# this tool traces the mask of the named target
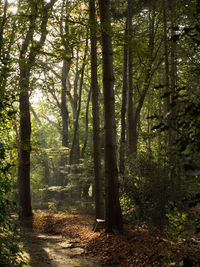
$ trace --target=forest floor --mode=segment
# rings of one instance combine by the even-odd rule
[[[54,213],[52,212],[39,212],[35,213],[32,219],[27,221],[23,222],[23,229],[25,237],[24,248],[30,255],[32,266],[43,267],[47,266],[58,267],[70,266],[89,267],[96,267],[101,266],[110,267],[114,266],[119,267],[140,267],[145,266],[151,267],[155,266],[159,267],[170,266],[183,266],[183,261],[185,266],[191,266],[196,267],[200,266],[200,234],[194,235],[187,240],[183,238],[178,240],[171,239],[166,233],[156,230],[150,230],[145,227],[134,227],[130,224],[125,224],[123,235],[115,234],[117,235],[108,234],[103,230],[96,233],[92,231],[94,220],[94,216],[90,215],[81,214],[74,211],[69,213],[63,212]]]

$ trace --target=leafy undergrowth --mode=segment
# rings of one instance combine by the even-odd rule
[[[75,213],[63,213],[39,212],[34,215],[32,222],[33,228],[39,231],[55,234],[61,234],[79,241],[79,246],[82,246],[85,250],[86,255],[92,256],[100,258],[102,265],[107,267],[112,266],[128,267],[141,266],[183,266],[183,259],[192,260],[193,265],[186,265],[189,266],[200,266],[200,245],[196,240],[194,243],[186,244],[185,240],[174,241],[170,241],[165,234],[159,231],[153,231],[143,227],[134,228],[130,225],[125,225],[123,235],[113,235],[103,232],[95,233],[91,230],[94,222],[94,217],[92,216]]]

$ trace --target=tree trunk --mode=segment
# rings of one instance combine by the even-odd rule
[[[176,100],[175,96],[177,84],[177,69],[176,50],[176,42],[172,41],[171,42],[171,56],[171,69],[170,73],[171,83],[171,102],[175,102]],[[177,5],[176,0],[173,1],[173,6],[171,6],[171,37],[172,39],[175,34],[174,28],[176,25],[175,21],[176,19],[176,9]],[[171,106],[171,114],[172,122],[171,120],[172,130],[172,139],[174,140],[175,136],[176,137],[174,129],[176,129],[176,120],[174,119],[176,115],[176,109],[174,105],[172,108]]]
[[[152,155],[151,144],[152,140],[151,133],[152,124],[152,120],[148,119],[148,120],[147,123],[148,123],[147,128],[148,139],[147,140],[147,149],[149,157],[150,159]],[[148,95],[148,118],[153,115],[152,114],[151,108],[152,106],[152,100],[150,92]]]
[[[164,39],[164,49],[165,67],[165,87],[166,93],[168,93],[170,89],[169,78],[169,50],[167,32],[168,32],[167,25],[167,10],[168,10],[167,6],[168,0],[163,0],[163,15]],[[170,108],[170,96],[169,96],[165,98],[165,115],[167,122],[168,128],[170,125],[170,116],[169,112]],[[171,137],[171,133],[169,129],[168,134],[168,149],[170,150]]]
[[[103,82],[104,104],[104,116],[105,138],[105,150],[104,152],[106,188],[106,232],[122,231],[123,226],[121,209],[119,199],[119,194],[118,171],[117,167],[116,146],[116,138],[115,117],[115,113],[114,104],[115,104],[113,87],[114,83],[113,66],[113,54],[112,45],[110,15],[110,0],[99,0],[100,14],[101,26],[102,42],[103,64]]]
[[[62,75],[62,83],[61,100],[61,108],[62,126],[62,145],[63,147],[67,147],[69,146],[69,142],[68,125],[68,110],[66,100],[66,90],[67,92],[66,84],[67,78],[69,71],[69,65],[70,63],[65,60],[63,60]]]
[[[29,95],[29,85],[31,66],[34,61],[32,57],[31,61],[26,59],[26,54],[33,38],[34,33],[36,25],[35,24],[35,19],[33,19],[33,16],[38,16],[37,10],[34,4],[33,6],[32,4],[31,9],[32,16],[30,17],[30,21],[29,28],[24,39],[20,53],[19,68],[20,68],[19,91],[20,89],[19,100],[19,107],[20,125],[19,129],[20,137],[18,157],[18,175],[19,197],[19,201],[21,208],[20,217],[27,217],[32,216],[31,198],[30,189],[30,163],[31,141],[31,123],[30,118]],[[33,52],[33,48],[29,54],[29,55]]]
[[[170,178],[173,192],[174,191],[175,192],[179,185],[180,181],[180,175],[177,175],[178,171],[176,152],[174,148],[174,144],[177,137],[175,129],[176,129],[176,119],[175,121],[176,115],[176,105],[174,105],[169,108],[171,108],[170,121],[170,128],[171,126],[170,133],[169,141],[170,147],[170,168],[171,166]],[[170,73],[171,89],[171,102],[174,103],[176,102],[175,94],[177,85],[177,72],[176,51],[176,43],[173,41],[171,41],[171,56],[171,69]],[[174,29],[175,25],[176,13],[176,7],[177,5],[176,0],[174,0],[171,7],[170,6],[171,24],[171,37],[172,39],[175,34]]]
[[[66,84],[69,71],[70,67],[70,60],[67,61],[66,59],[63,60],[62,73],[61,79],[62,85],[61,96],[60,111],[61,109],[62,127],[62,147],[64,148],[68,148],[69,146],[69,139],[68,126],[69,114],[66,100],[67,94],[67,89]],[[66,150],[63,149],[62,151],[61,149],[59,169],[57,181],[57,185],[66,185],[68,182],[65,171],[65,166],[67,163],[67,159]]]
[[[126,113],[127,95],[128,88],[127,79],[127,73],[128,55],[128,50],[126,42],[124,45],[124,50],[123,69],[123,85],[122,96],[121,115],[121,132],[120,151],[119,155],[120,159],[119,166],[119,171],[120,175],[124,176],[125,166],[125,147],[126,123]],[[126,21],[125,38],[127,35],[127,23]]]
[[[135,141],[136,135],[134,137],[134,134],[136,130],[136,125],[134,125],[134,113],[133,94],[133,53],[131,44],[132,32],[132,28],[133,8],[133,2],[132,0],[128,0],[128,34],[129,38],[128,55],[128,142],[129,156],[132,158],[134,158],[134,154],[136,139]]]
[[[90,25],[91,47],[91,82],[92,100],[92,104],[93,126],[93,146],[94,168],[94,173],[95,197],[95,201],[96,219],[104,219],[104,208],[103,185],[103,178],[101,174],[101,164],[100,141],[100,137],[99,114],[99,95],[98,90],[97,67],[97,48],[96,25],[96,15],[95,0],[90,0],[89,4],[90,4],[89,8],[90,16]]]
[[[44,183],[47,185],[49,185],[50,177],[50,172],[49,161],[48,156],[45,150],[43,152],[44,169]],[[43,133],[43,131],[39,130],[40,134],[41,144],[42,144],[42,148],[45,149],[47,148],[45,137]],[[42,126],[41,120],[40,120],[32,106],[31,107],[30,106],[31,110],[31,111],[33,115],[39,126]]]
[[[85,125],[85,138],[83,146],[81,153],[81,158],[84,158],[85,151],[87,146],[88,138],[88,131],[89,115],[89,110],[91,95],[91,87],[88,93],[87,103],[86,108],[86,113],[85,118],[86,116]]]
[[[138,143],[138,125],[140,117],[140,115],[144,102],[147,93],[149,88],[152,77],[153,54],[154,46],[154,38],[155,34],[154,30],[155,16],[155,8],[154,6],[152,13],[152,18],[151,20],[149,15],[149,57],[146,70],[145,69],[144,87],[141,93],[137,106],[134,109],[132,100],[133,98],[132,71],[132,64],[130,64],[132,60],[132,53],[130,50],[129,59],[129,110],[128,114],[129,126],[129,138],[129,147],[131,144],[130,154],[131,152],[134,156],[135,159],[137,157]],[[130,37],[131,35],[132,30],[132,25],[129,25],[130,31]],[[129,10],[132,8],[130,5]],[[131,13],[130,16],[131,18]]]
[[[25,217],[32,216],[31,200],[30,189],[30,159],[31,145],[30,141],[31,133],[31,123],[30,119],[29,100],[29,91],[28,93],[29,84],[30,70],[20,70],[20,78],[19,82],[20,92],[19,100],[20,104],[20,140],[19,149],[18,172],[19,198],[19,202],[22,209],[21,212],[21,217]]]
[[[75,150],[75,149],[77,145],[77,142],[76,142],[78,135],[79,121],[79,117],[81,109],[82,90],[83,84],[84,73],[86,62],[85,64],[86,60],[88,45],[88,38],[87,36],[86,43],[84,54],[83,62],[81,70],[80,86],[79,86],[78,109],[77,107],[76,117],[74,125],[74,133],[73,137],[71,150],[70,153],[70,164],[74,163],[78,163],[80,156],[80,150],[78,156]]]

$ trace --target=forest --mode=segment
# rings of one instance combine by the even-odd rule
[[[150,266],[200,266],[200,0],[0,0],[0,266],[10,267],[21,266],[117,266],[123,267]],[[53,240],[58,234],[61,241],[52,241],[51,247],[57,248],[57,243],[68,242],[62,251],[77,250],[68,260],[62,255],[62,261],[55,263],[58,252],[52,252],[49,244],[45,243],[48,238]],[[30,254],[34,244],[40,251],[38,255]],[[44,250],[45,246],[49,246],[49,254]]]

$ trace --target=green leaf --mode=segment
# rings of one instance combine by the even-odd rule
[[[153,126],[151,130],[154,131],[152,130],[160,129],[164,124],[163,123],[159,123],[158,125]]]

